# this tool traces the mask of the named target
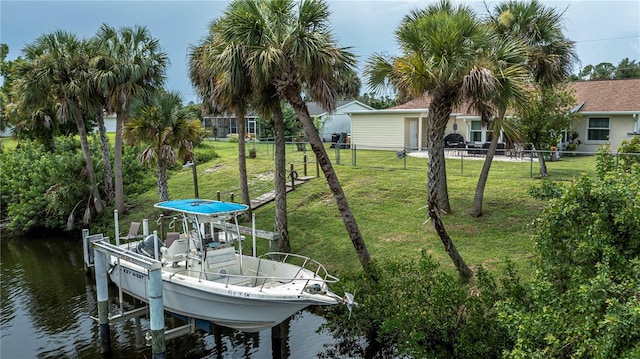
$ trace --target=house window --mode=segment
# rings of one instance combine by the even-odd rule
[[[588,131],[587,140],[592,141],[606,141],[609,139],[610,129],[609,127],[610,119],[605,117],[591,117],[588,121]]]
[[[470,137],[470,141],[477,142],[482,142],[482,132],[481,121],[475,120],[471,122]]]

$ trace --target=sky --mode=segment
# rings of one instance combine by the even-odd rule
[[[187,57],[190,45],[196,45],[206,34],[208,25],[212,19],[220,17],[229,1],[172,1],[166,0],[144,1],[38,1],[22,0],[18,1],[2,0],[0,4],[0,42],[9,45],[8,61],[21,55],[21,49],[41,35],[59,30],[71,32],[82,38],[88,38],[96,34],[101,24],[106,23],[115,28],[138,25],[146,26],[153,37],[158,39],[162,48],[169,56],[171,63],[167,72],[166,89],[179,91],[186,101],[199,102],[188,79]],[[541,0],[547,5],[564,11],[564,24],[566,37],[576,42],[576,49],[580,62],[573,71],[577,73],[581,67],[607,62],[617,65],[624,57],[640,63],[640,0],[609,1],[605,0],[575,0],[569,1]],[[374,53],[399,54],[394,33],[403,17],[412,10],[426,7],[435,1],[328,0],[332,13],[330,21],[339,46],[349,47],[358,56],[358,68],[361,69],[366,59]],[[476,0],[465,2],[480,15],[486,14],[484,2]],[[486,0],[490,9],[499,1]],[[363,86],[362,92],[369,92],[367,88]]]

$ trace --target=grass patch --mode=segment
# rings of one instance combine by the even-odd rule
[[[427,220],[426,203],[427,159],[408,157],[406,162],[396,157],[395,151],[362,151],[340,150],[339,154],[333,149],[327,148],[370,253],[375,260],[398,258],[419,259],[422,248],[447,269],[454,269],[437,235]],[[491,269],[501,268],[507,258],[511,259],[526,277],[531,270],[530,262],[533,254],[532,223],[546,203],[527,195],[529,186],[538,184],[537,174],[538,164],[533,162],[533,179],[530,162],[494,162],[486,185],[483,216],[475,219],[469,215],[477,181],[483,162],[478,160],[447,159],[449,195],[453,212],[443,218],[446,227],[459,251],[468,264],[474,266],[483,265]],[[287,195],[291,245],[294,252],[313,257],[341,276],[348,278],[357,274],[361,268],[328,186],[320,172],[320,177],[311,180]],[[222,200],[229,200],[232,192],[239,202],[237,159],[237,143],[208,141],[203,144],[205,150],[215,151],[219,157],[205,163],[198,163],[197,170],[200,197],[215,199],[219,190]],[[251,199],[273,189],[273,145],[256,143],[257,158],[246,158]],[[567,157],[560,161],[547,163],[551,180],[568,181],[582,173],[595,174],[595,157]],[[154,225],[157,213],[147,209],[158,200],[155,188],[137,198],[129,199],[133,209],[122,222],[124,223],[146,217]],[[193,197],[193,180],[191,168],[171,171],[169,185],[170,198]],[[258,229],[274,230],[274,204],[270,203],[255,211]],[[287,145],[287,163],[293,163],[296,170],[302,177],[304,153],[293,146]],[[315,176],[316,170],[313,153],[308,149],[307,175]],[[258,244],[259,252],[267,251],[267,243],[263,241]],[[357,166],[351,166],[354,155]],[[341,164],[336,164],[337,156]]]
[[[444,267],[453,272],[454,268],[426,215],[427,159],[417,157],[397,158],[395,149],[388,151],[333,149],[327,145],[327,151],[333,163],[372,258],[382,261],[389,258],[419,259],[422,248]],[[494,162],[486,185],[482,218],[474,218],[469,215],[483,160],[447,158],[447,179],[452,212],[443,218],[446,228],[464,259],[472,266],[483,265],[491,269],[502,268],[507,258],[511,259],[526,279],[530,272],[533,249],[531,225],[547,202],[535,199],[527,193],[531,185],[539,185],[537,162]],[[306,176],[321,176],[314,178],[287,195],[290,238],[293,251],[317,259],[346,280],[362,270],[330,191],[321,172],[316,168],[315,157],[307,144],[306,151],[300,151],[296,145],[287,144],[287,163],[292,163],[300,176],[305,175],[304,166],[305,152],[307,156]],[[230,200],[232,194],[240,201],[238,178],[237,144],[223,141],[204,141],[196,150],[212,160],[196,164],[200,198],[216,199],[218,191],[222,200]],[[247,158],[250,197],[254,198],[273,189],[274,153],[273,143],[247,143],[247,152],[254,146],[257,150],[257,158]],[[156,187],[142,194],[126,199],[128,213],[120,215],[120,232],[126,231],[131,221],[149,219],[150,231],[154,230],[160,213],[151,206],[158,200]],[[595,175],[595,156],[562,157],[558,162],[547,162],[550,181],[568,181],[582,174]],[[169,192],[172,199],[194,197],[192,169],[176,166],[169,173]],[[274,203],[255,210],[258,229],[274,230]],[[106,214],[94,227],[105,231],[105,235],[114,237],[109,209]],[[1,139],[4,150],[13,150],[17,142],[11,139]],[[260,239],[258,247],[260,254],[268,250],[268,244]]]

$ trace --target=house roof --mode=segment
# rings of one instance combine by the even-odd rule
[[[603,113],[620,112],[640,112],[640,78],[632,79],[608,80],[597,80],[573,82],[569,83],[569,87],[575,90],[574,96],[577,102],[576,110],[582,112],[599,112]],[[387,109],[390,110],[409,110],[428,109],[430,104],[431,97],[427,94],[422,97],[413,99],[403,104]],[[477,114],[469,110],[469,105],[464,103],[457,106],[452,112],[459,116],[477,116]]]
[[[425,93],[425,95],[421,97],[413,99],[403,104],[389,108],[388,110],[422,110],[427,111],[430,105],[431,100],[431,96]],[[461,103],[456,108],[452,109],[452,113],[458,116],[477,116],[477,114],[472,111],[469,111],[469,103]]]
[[[597,80],[573,82],[569,86],[575,90],[574,96],[580,106],[579,112],[622,112],[629,111],[640,112],[640,78],[632,79],[610,80]]]
[[[318,116],[323,115],[329,113],[325,109],[320,106],[317,102],[306,102],[307,107],[311,116]],[[356,100],[350,99],[352,100],[341,100],[337,102],[336,109],[335,113],[342,107],[354,103],[356,103],[367,109],[373,110],[373,108],[367,105]]]

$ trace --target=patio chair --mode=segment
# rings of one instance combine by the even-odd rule
[[[124,237],[121,239],[130,240],[139,238],[138,234],[140,226],[140,222],[131,222],[128,234]]]

